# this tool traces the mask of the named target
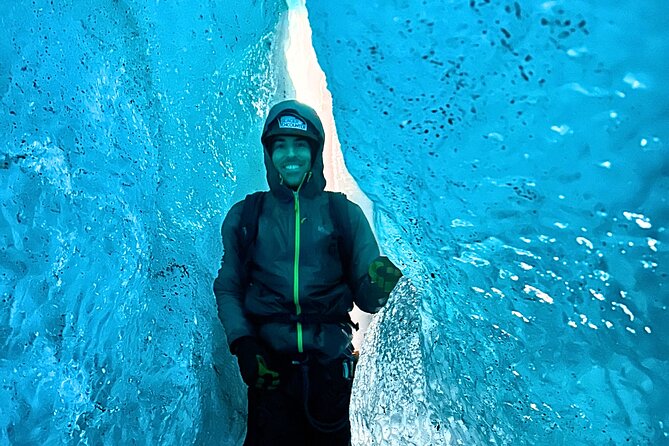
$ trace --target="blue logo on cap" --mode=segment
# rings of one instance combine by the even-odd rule
[[[301,130],[307,132],[307,125],[305,121],[298,117],[291,115],[285,115],[280,117],[278,122],[279,128],[284,129],[294,129]]]

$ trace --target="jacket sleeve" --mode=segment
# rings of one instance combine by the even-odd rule
[[[349,202],[349,216],[352,225],[351,232],[353,236],[352,254],[349,275],[354,281],[350,284],[354,295],[354,302],[363,312],[375,313],[381,309],[388,299],[388,294],[383,293],[378,287],[372,285],[368,270],[370,265],[380,254],[378,245],[367,219],[360,207],[356,203]]]
[[[237,235],[237,228],[240,223],[243,206],[243,200],[233,206],[225,217],[221,230],[223,247],[224,251],[221,267],[214,282],[213,289],[216,298],[218,314],[226,333],[228,345],[232,345],[236,339],[254,334],[254,330],[252,325],[245,316],[244,307],[244,297],[245,287],[241,280],[244,275],[242,261],[242,256]]]

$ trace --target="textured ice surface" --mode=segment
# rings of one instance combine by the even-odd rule
[[[278,86],[269,65],[284,5],[266,1],[233,11],[231,3],[202,1],[22,1],[0,1],[0,130],[1,134],[0,183],[0,444],[33,445],[72,444],[143,445],[236,444],[243,433],[244,392],[235,364],[227,350],[214,307],[211,285],[221,253],[219,228],[222,214],[241,193],[263,186],[262,156],[257,146],[263,113]],[[281,60],[274,65],[282,72]]]
[[[353,404],[354,441],[359,445],[406,444],[658,444],[668,441],[668,354],[667,225],[669,188],[668,103],[669,38],[662,18],[668,10],[665,1],[642,2],[404,1],[380,2],[308,2],[315,47],[333,96],[338,132],[350,171],[374,202],[384,246],[392,258],[403,263],[411,285],[402,286],[369,331],[374,342],[365,344]]]
[[[329,79],[349,168],[375,202],[384,248],[407,273],[388,305],[371,326],[358,371],[352,413],[357,444],[661,444],[667,440],[667,287],[667,67],[666,5],[662,2],[477,2],[423,1],[351,2],[309,2],[317,50]],[[263,109],[281,95],[282,60],[271,59],[282,36],[276,30],[286,6],[282,2],[128,1],[0,1],[0,121],[2,152],[0,163],[0,444],[238,444],[243,432],[243,388],[215,317],[211,283],[220,256],[219,227],[223,212],[242,195],[265,184],[258,141]]]

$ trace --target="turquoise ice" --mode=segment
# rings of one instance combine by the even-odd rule
[[[453,1],[307,2],[316,50],[333,96],[335,118],[348,168],[375,206],[375,225],[385,252],[401,265],[406,277],[368,330],[352,401],[354,445],[530,444],[668,444],[669,294],[667,290],[667,227],[669,186],[669,90],[666,85],[669,57],[665,2]],[[239,444],[244,432],[244,390],[217,319],[211,285],[221,254],[219,226],[225,212],[248,192],[265,187],[258,133],[269,104],[292,93],[283,57],[287,5],[280,1],[220,2],[182,0],[57,2],[19,0],[0,4],[1,253],[0,273],[0,444],[162,445]]]

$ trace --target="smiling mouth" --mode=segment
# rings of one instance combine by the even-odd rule
[[[293,171],[297,171],[301,169],[302,167],[301,165],[295,164],[284,165],[283,169],[290,172]]]

